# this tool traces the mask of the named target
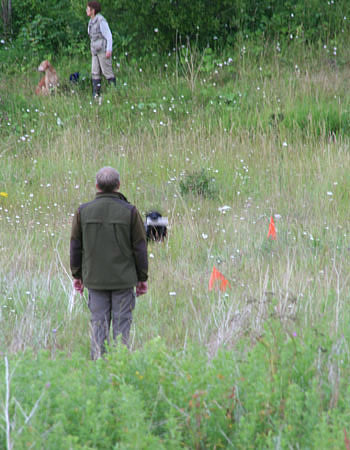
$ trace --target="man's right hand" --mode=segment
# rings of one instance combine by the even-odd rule
[[[136,288],[136,295],[137,297],[141,295],[143,295],[147,293],[148,285],[147,287],[147,282],[141,282],[141,281],[137,283]]]
[[[84,287],[84,286],[81,279],[74,279],[73,283],[74,289],[82,295],[83,295]]]

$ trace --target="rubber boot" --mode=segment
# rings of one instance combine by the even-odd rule
[[[107,80],[109,84],[110,85],[114,84],[112,85],[116,86],[116,78],[114,77],[112,78],[107,79]]]
[[[100,96],[101,84],[101,79],[92,79],[92,94],[94,99]]]

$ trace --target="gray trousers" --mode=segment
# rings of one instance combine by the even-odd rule
[[[131,324],[132,322],[132,312],[135,306],[135,297],[134,288],[123,290],[97,290],[89,289],[89,300],[88,304],[91,314],[91,357],[94,361],[106,351],[105,346],[105,341],[109,342],[109,334],[111,322],[113,326],[113,339],[115,340],[119,334],[121,334],[123,344],[128,345]]]
[[[101,72],[107,80],[115,77],[114,74],[112,67],[112,55],[110,58],[106,58],[106,52],[101,52],[96,55],[92,55],[92,64],[91,75],[92,79],[98,80],[101,79]]]

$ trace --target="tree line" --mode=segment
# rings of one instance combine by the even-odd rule
[[[210,47],[223,47],[232,45],[240,39],[253,38],[286,42],[295,39],[310,44],[320,41],[327,42],[342,33],[348,33],[348,15],[350,20],[350,3],[346,0],[223,0],[216,1],[208,0],[101,0],[102,10],[110,25],[116,46],[120,51],[131,52],[136,55],[146,55],[152,52],[166,52],[189,41],[194,42],[201,48]],[[72,53],[86,50],[87,45],[85,3],[72,0],[1,0],[2,16],[0,31],[3,39],[11,42],[23,51],[36,53],[55,52],[67,52]]]

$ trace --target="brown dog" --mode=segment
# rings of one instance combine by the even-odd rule
[[[49,95],[52,91],[56,92],[58,84],[58,79],[57,74],[55,70],[48,60],[45,60],[39,65],[38,70],[40,72],[44,72],[45,74],[39,82],[36,88],[35,93],[38,95]]]

